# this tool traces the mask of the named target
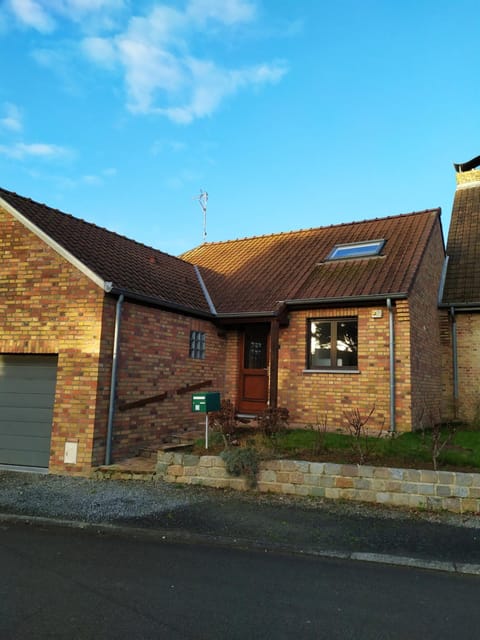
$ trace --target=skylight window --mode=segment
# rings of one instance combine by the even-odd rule
[[[368,257],[378,255],[384,246],[385,240],[379,240],[362,242],[336,245],[327,258],[327,260],[335,260],[351,258]]]

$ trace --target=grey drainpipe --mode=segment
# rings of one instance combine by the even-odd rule
[[[453,384],[454,406],[454,414],[455,418],[457,417],[458,397],[458,367],[457,344],[457,329],[455,311],[453,305],[450,309],[450,313],[452,321],[452,348],[453,370]]]
[[[115,325],[111,377],[109,407],[107,429],[105,460],[105,465],[110,465],[111,462],[113,427],[113,422],[115,410],[115,401],[117,381],[118,359],[120,329],[123,300],[125,295],[121,294],[118,299],[116,305]]]
[[[392,305],[391,298],[387,298],[387,307],[389,311],[389,357],[390,379],[390,422],[389,433],[392,434],[396,432],[395,409],[396,411],[395,398],[395,346],[394,323],[393,309]]]

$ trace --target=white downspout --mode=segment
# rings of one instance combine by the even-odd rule
[[[113,427],[113,422],[115,410],[115,401],[117,381],[119,342],[122,307],[125,295],[121,294],[118,299],[116,305],[115,325],[111,376],[110,387],[109,410],[108,414],[107,431],[106,444],[105,461],[105,465],[110,465],[111,463]]]
[[[389,362],[390,396],[390,420],[389,433],[393,435],[396,431],[396,425],[395,414],[396,410],[395,395],[395,344],[394,323],[394,319],[392,303],[390,298],[387,298],[387,307],[389,311]]]

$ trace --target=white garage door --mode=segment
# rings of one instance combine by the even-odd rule
[[[57,356],[27,355],[0,355],[0,464],[7,464],[23,466],[48,467],[53,416],[57,367]]]

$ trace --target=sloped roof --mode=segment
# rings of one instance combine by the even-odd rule
[[[203,244],[183,254],[182,258],[198,266],[218,313],[229,314],[272,312],[284,301],[358,299],[373,296],[408,295],[423,254],[433,229],[440,216],[439,208],[414,213],[286,233],[241,239],[233,241]],[[325,261],[335,245],[380,239],[386,240],[380,255],[375,257]]]
[[[0,197],[14,209],[105,282],[111,282],[115,291],[140,296],[154,302],[209,315],[212,301],[218,314],[274,313],[283,302],[333,301],[342,299],[357,300],[378,296],[408,295],[427,243],[440,214],[439,209],[318,228],[216,243],[205,243],[177,258],[9,191],[0,188]],[[335,245],[361,242],[385,239],[381,254],[374,257],[328,261],[327,257]],[[206,286],[206,296],[196,271],[197,267]]]
[[[480,304],[480,171],[473,171],[468,174],[458,174],[460,183],[455,194],[451,220],[447,243],[447,253],[449,260],[443,295],[443,302],[452,305],[463,305]]]
[[[154,302],[177,306],[187,310],[209,313],[209,307],[201,288],[194,266],[187,262],[72,216],[9,191],[0,188],[0,197],[63,248],[106,282],[111,282],[114,289],[149,298]]]

